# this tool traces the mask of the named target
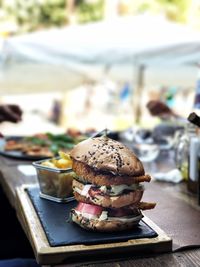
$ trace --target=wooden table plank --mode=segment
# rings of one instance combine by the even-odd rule
[[[92,263],[88,263],[80,264],[79,267],[103,267],[101,266],[108,267],[161,267],[196,267],[200,266],[200,249],[193,249],[195,250],[190,250],[177,253],[168,253],[155,255],[154,257],[144,256],[146,255],[135,257],[129,257],[131,258],[115,261],[103,261]],[[62,264],[58,266],[61,267],[73,267],[77,266],[73,264]],[[45,265],[42,267],[53,267],[57,265],[53,265],[49,266]]]
[[[8,198],[11,205],[15,208],[16,200],[15,202],[16,194],[16,188],[24,184],[33,184],[37,183],[37,177],[35,176],[27,176],[20,172],[17,168],[17,166],[22,165],[32,165],[31,161],[22,161],[6,158],[0,156],[0,183],[5,193]]]

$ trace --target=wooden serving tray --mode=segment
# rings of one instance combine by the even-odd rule
[[[27,236],[32,246],[38,263],[43,265],[52,264],[60,264],[64,262],[71,263],[94,261],[109,259],[119,259],[119,258],[137,255],[143,253],[151,254],[172,251],[172,241],[170,237],[154,223],[144,215],[143,221],[150,226],[153,230],[157,232],[158,236],[151,238],[134,239],[123,242],[89,245],[68,245],[56,247],[52,247],[50,246],[38,216],[33,206],[26,189],[32,185],[23,185],[25,186],[18,187],[16,192],[17,198],[16,208],[18,217]]]

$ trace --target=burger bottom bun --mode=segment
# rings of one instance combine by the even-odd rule
[[[142,214],[139,216],[137,216],[138,219],[133,222],[126,222],[117,220],[108,221],[110,220],[105,220],[101,221],[97,219],[89,219],[85,218],[82,214],[77,214],[75,210],[73,210],[72,217],[72,221],[74,222],[83,228],[89,230],[101,232],[116,232],[131,229],[138,225],[143,216]]]
[[[142,197],[143,193],[143,190],[135,190],[137,191],[132,191],[126,194],[123,194],[119,196],[111,197],[110,197],[106,195],[102,195],[98,194],[93,197],[89,196],[83,196],[78,193],[79,192],[74,192],[74,196],[77,201],[86,203],[98,205],[107,208],[119,208],[131,205],[137,205],[140,201]]]

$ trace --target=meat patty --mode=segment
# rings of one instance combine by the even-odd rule
[[[136,177],[130,176],[115,176],[114,174],[110,173],[96,171],[96,170],[81,162],[73,159],[72,167],[75,173],[79,176],[84,180],[96,185],[103,186],[119,185],[123,184],[130,185],[134,183],[143,182],[150,182],[151,178],[149,174],[145,175]]]
[[[137,191],[135,192],[130,192],[130,193],[115,197],[113,197],[97,195],[93,197],[89,196],[83,196],[76,192],[74,192],[74,196],[78,202],[82,202],[91,204],[95,204],[106,208],[119,208],[130,205],[134,205],[138,206],[143,194],[143,191]]]

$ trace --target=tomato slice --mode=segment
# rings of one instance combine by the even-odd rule
[[[101,214],[103,210],[103,208],[99,206],[95,205],[87,204],[88,203],[79,202],[79,203],[75,209],[76,210],[80,212],[86,213],[94,215],[98,215],[97,216]]]

